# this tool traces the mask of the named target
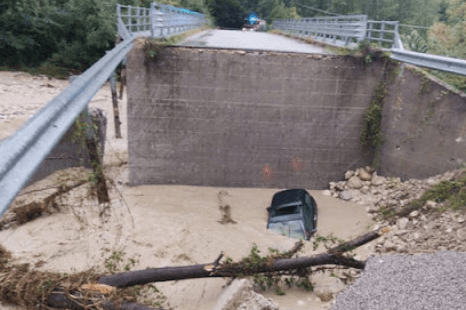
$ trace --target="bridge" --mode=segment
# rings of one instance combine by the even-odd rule
[[[304,183],[309,186],[318,186],[355,164],[367,160],[357,154],[360,148],[360,123],[378,85],[389,82],[387,74],[396,80],[387,99],[393,102],[388,114],[393,121],[384,127],[399,129],[393,134],[399,136],[401,130],[411,131],[410,141],[425,133],[426,127],[433,116],[433,107],[440,105],[454,121],[454,126],[438,125],[439,131],[448,132],[456,143],[440,139],[436,147],[454,149],[453,163],[461,159],[463,131],[461,116],[464,111],[464,97],[430,81],[416,79],[416,72],[405,70],[410,82],[404,85],[399,71],[389,70],[378,62],[369,67],[338,56],[315,54],[311,51],[283,50],[265,45],[243,46],[239,49],[207,48],[209,38],[199,38],[192,46],[168,48],[161,55],[161,60],[146,68],[143,50],[135,48],[135,39],[149,37],[156,38],[169,37],[205,25],[205,16],[188,10],[152,3],[150,9],[117,5],[118,30],[123,41],[80,76],[64,91],[50,102],[19,130],[0,145],[0,192],[3,198],[0,209],[2,215],[11,202],[97,92],[127,55],[128,59],[130,106],[129,120],[130,134],[130,166],[133,184],[157,183],[216,184],[223,186],[293,186],[308,179],[315,172],[313,183]],[[398,31],[398,23],[389,21],[370,21],[363,15],[275,21],[274,28],[293,36],[312,39],[327,44],[352,48],[363,40],[379,42],[382,49],[390,51],[393,60],[466,76],[466,61],[404,50]],[[406,159],[414,153],[406,153],[401,164],[393,152],[404,151],[404,147],[395,144],[387,164],[395,166],[401,174],[407,166],[421,166],[433,173],[439,157],[443,163],[448,153],[429,154],[428,162],[420,163]],[[138,136],[144,123],[133,121],[145,114],[150,118],[164,113],[168,118],[145,122],[153,125],[155,131],[172,126],[178,132],[155,145],[150,135]],[[195,165],[186,164],[193,148],[183,139],[176,146],[173,141],[189,133],[192,141],[202,144],[204,153],[196,155],[202,159]],[[397,127],[397,121],[404,117],[417,117],[420,108],[428,109],[428,114],[418,121],[419,129],[410,129],[405,120],[402,127]],[[400,102],[399,98],[415,101],[417,96],[408,90],[414,86],[419,89],[418,96],[430,95],[433,99],[415,108]],[[194,119],[202,117],[206,125],[202,130],[207,133],[224,128],[215,135],[196,135]],[[185,146],[176,165],[166,160],[178,146]],[[166,151],[164,157],[157,157],[147,160],[145,153]],[[269,34],[230,32],[234,36],[264,36]],[[313,71],[312,90],[308,90],[310,79],[304,80]],[[153,170],[154,165],[165,165],[163,172]],[[320,130],[309,137],[310,126]],[[173,168],[186,167],[181,173],[173,173]],[[151,84],[158,85],[156,89],[140,88]],[[253,160],[249,163],[245,162],[245,151]],[[151,177],[147,177],[147,167],[152,167]],[[304,173],[297,168],[308,165]],[[331,171],[325,175],[319,174],[320,170]],[[338,145],[338,152],[328,145]],[[173,72],[162,76],[160,71]],[[229,157],[231,165],[222,160]],[[314,162],[310,157],[323,159]],[[198,102],[189,106],[189,100]],[[310,141],[320,141],[318,146]],[[431,89],[424,89],[428,82]],[[209,153],[216,148],[217,154]],[[290,127],[294,133],[289,137]]]

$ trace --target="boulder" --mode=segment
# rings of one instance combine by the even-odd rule
[[[457,233],[457,238],[461,241],[466,241],[466,227],[464,228],[458,229],[456,233]]]
[[[342,191],[341,193],[340,191],[339,198],[346,201],[347,201],[353,198],[353,193],[350,191]]]
[[[323,192],[322,190],[322,195],[327,196],[331,196],[332,194],[333,193],[329,190],[324,190]]]
[[[354,171],[349,170],[349,172],[348,170],[345,174],[345,180],[347,180],[351,178],[353,175],[354,177]]]
[[[359,178],[364,181],[371,181],[372,179],[372,172],[367,171],[366,168],[362,168],[360,169],[359,170]]]
[[[232,283],[222,294],[214,306],[214,310],[234,310],[238,309],[251,310],[279,310],[278,305],[270,299],[268,299],[261,295],[254,292],[253,288],[253,284],[248,280],[244,279],[235,279]]]
[[[359,189],[363,187],[363,185],[360,178],[356,176],[352,176],[347,182],[347,186],[352,189]]]
[[[405,229],[409,221],[409,219],[404,217],[405,218],[401,218],[397,220],[397,224],[398,228],[402,230]]]
[[[379,186],[384,184],[385,182],[385,178],[380,176],[379,177],[375,171],[372,176],[371,184],[374,186]]]

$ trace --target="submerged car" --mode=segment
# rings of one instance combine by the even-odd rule
[[[312,235],[316,232],[317,220],[317,205],[313,197],[304,189],[291,189],[276,193],[273,197],[271,206],[267,208],[268,214],[268,219],[267,228],[282,235],[284,235],[292,238],[309,240]]]

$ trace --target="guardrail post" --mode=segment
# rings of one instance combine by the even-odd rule
[[[394,38],[392,46],[392,48],[399,48],[403,49],[402,43],[400,38],[399,35],[399,23],[398,21],[395,25],[394,34]],[[400,45],[402,46],[397,46]],[[401,45],[400,43],[401,41]]]
[[[154,17],[155,8],[154,3],[153,1],[150,5],[149,14],[150,33],[151,38],[154,38],[154,21],[155,15]]]
[[[384,41],[383,43],[385,32],[385,22],[382,22],[381,24],[381,28],[380,37],[381,41],[378,42],[380,42],[380,46],[383,46]]]
[[[155,13],[155,29],[157,29],[158,38],[159,37],[164,37],[164,20],[163,15],[164,15],[160,10],[156,10]]]

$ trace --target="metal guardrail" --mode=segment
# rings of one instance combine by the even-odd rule
[[[161,35],[168,36],[173,35],[194,27],[202,25],[200,20],[205,20],[202,14],[197,13],[182,9],[177,9],[187,14],[191,18],[179,18],[173,15],[153,10],[158,5],[152,4],[151,9],[117,5],[117,22],[119,34],[123,37],[124,41],[118,45],[77,78],[62,92],[49,102],[24,125],[11,136],[0,143],[0,206],[0,216],[4,214],[9,205],[20,191],[27,183],[42,162],[59,141],[80,114],[87,106],[89,102],[113,73],[116,68],[133,46],[134,39],[139,36],[150,34],[153,29],[155,12],[160,12],[158,16],[163,16],[162,30]],[[181,25],[184,21],[185,25]]]
[[[418,66],[452,73],[462,75],[466,75],[466,61],[464,60],[453,58],[429,54],[414,52],[400,49],[396,48],[393,48],[391,57],[392,59],[411,64]]]
[[[318,17],[314,18],[293,19],[275,20],[273,24],[273,28],[281,30],[283,32],[302,37],[307,37],[311,36],[315,40],[326,42],[339,45],[347,45],[352,42],[359,42],[363,40],[365,36],[367,24],[367,15],[351,15],[347,16]]]
[[[117,13],[118,33],[124,40],[130,36],[149,36],[153,38],[170,37],[170,36],[180,34],[189,30],[202,27],[207,22],[203,14],[189,10],[152,2],[150,8],[142,8],[117,4]]]
[[[423,67],[457,74],[466,76],[466,60],[415,52],[405,50],[399,34],[399,27],[400,25],[398,21],[368,21],[366,15],[351,15],[347,16],[338,16],[297,19],[275,20],[272,27],[286,33],[302,37],[311,37],[315,40],[342,46],[350,46],[354,43],[364,40],[371,42],[376,41],[381,48],[392,52],[391,58],[400,61]]]

